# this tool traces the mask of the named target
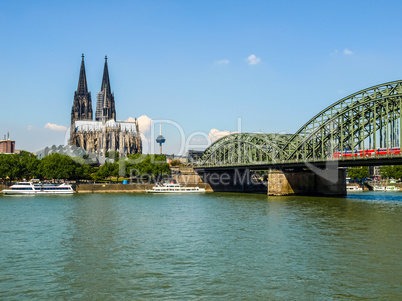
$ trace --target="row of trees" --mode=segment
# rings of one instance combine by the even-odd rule
[[[396,165],[394,166],[382,166],[380,169],[380,174],[382,178],[402,179],[402,166],[400,165]]]
[[[131,155],[126,158],[118,160],[116,163],[106,163],[99,167],[84,163],[86,159],[80,158],[72,158],[68,156],[55,153],[45,157],[40,160],[37,157],[30,153],[22,151],[20,154],[0,154],[0,179],[7,180],[15,180],[36,178],[39,179],[56,179],[79,180],[94,180],[99,181],[111,177],[123,177],[152,178],[170,175],[170,170],[169,166],[166,162],[166,157],[163,155],[143,155],[141,154]]]
[[[402,177],[402,165],[396,165],[392,166],[382,166],[379,171],[381,178],[386,179],[401,179]],[[348,175],[351,179],[356,180],[362,180],[366,178],[370,177],[369,168],[367,167],[352,167],[347,169]]]
[[[118,162],[114,163],[106,163],[100,167],[97,171],[93,176],[93,179],[96,181],[110,177],[128,177],[132,178],[143,179],[147,181],[151,178],[156,179],[170,175],[170,169],[169,164],[166,163],[166,155],[150,155],[136,154],[134,155],[128,155],[126,158],[118,160]]]

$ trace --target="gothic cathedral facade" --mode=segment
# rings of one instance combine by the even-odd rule
[[[77,91],[75,91],[71,115],[70,139],[69,144],[78,146],[86,150],[100,155],[104,155],[108,152],[116,152],[123,156],[130,154],[142,153],[142,147],[139,129],[137,121],[131,122],[116,121],[116,115],[114,95],[111,91],[107,60],[106,56],[103,75],[101,89],[97,96],[95,116],[95,120],[93,120],[93,112],[92,107],[91,94],[88,89],[85,70],[84,55],[82,55],[80,72]]]

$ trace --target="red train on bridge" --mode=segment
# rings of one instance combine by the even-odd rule
[[[370,157],[379,155],[396,154],[401,154],[401,149],[402,148],[396,147],[388,149],[386,148],[373,149],[363,150],[349,150],[342,152],[335,152],[333,155],[334,158],[347,157]]]

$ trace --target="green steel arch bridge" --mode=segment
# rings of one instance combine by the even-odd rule
[[[341,99],[318,113],[307,122],[294,134],[237,133],[225,136],[211,144],[204,152],[199,164],[199,168],[208,169],[249,168],[255,170],[277,168],[281,169],[300,167],[310,164],[317,166],[324,166],[330,162],[335,162],[339,167],[353,166],[402,164],[402,155],[400,151],[402,139],[402,80],[370,87]]]

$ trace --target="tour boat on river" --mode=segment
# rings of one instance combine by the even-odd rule
[[[10,187],[9,189],[4,189],[2,194],[11,195],[23,195],[30,194],[28,195],[43,194],[70,194],[74,193],[73,189],[72,189],[71,185],[65,184],[64,183],[59,185],[55,184],[35,184],[31,182],[18,182]]]
[[[363,192],[363,188],[362,188],[358,186],[347,186],[347,192]]]
[[[400,188],[399,188],[395,186],[387,186],[386,189],[387,192],[393,192],[400,191]]]
[[[395,192],[400,191],[400,188],[399,188],[395,186],[374,186],[373,190],[375,191],[390,192]]]
[[[375,191],[384,191],[382,192],[386,191],[386,190],[385,186],[374,186],[373,189]]]
[[[194,187],[183,187],[179,184],[169,183],[165,183],[162,185],[158,184],[151,189],[153,190],[146,190],[146,193],[204,193],[205,189],[204,188]]]

